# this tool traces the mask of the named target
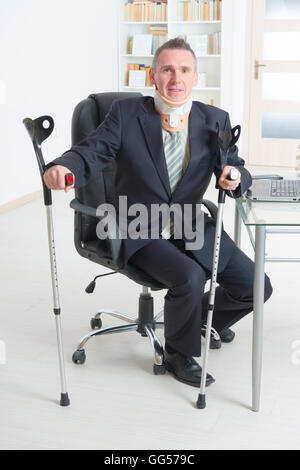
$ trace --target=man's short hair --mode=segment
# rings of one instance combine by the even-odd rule
[[[194,59],[195,69],[196,72],[197,70],[197,59],[195,54],[193,50],[189,44],[184,38],[180,37],[176,37],[176,38],[171,39],[164,43],[161,47],[156,50],[153,60],[152,65],[153,70],[155,71],[156,69],[157,64],[159,56],[164,50],[172,50],[170,49],[178,50],[178,49],[190,51]]]

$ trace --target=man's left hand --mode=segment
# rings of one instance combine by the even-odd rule
[[[232,180],[226,179],[229,177],[230,171],[231,169],[236,167],[230,166],[225,166],[221,175],[218,181],[219,186],[223,189],[225,190],[229,190],[234,191],[240,184],[241,179],[241,175],[239,171],[237,170],[239,175],[237,180]]]

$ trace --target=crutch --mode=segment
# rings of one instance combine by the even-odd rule
[[[52,197],[51,190],[47,188],[44,182],[43,177],[46,167],[42,153],[41,146],[42,142],[52,133],[54,126],[54,122],[51,116],[42,116],[34,120],[26,117],[23,122],[30,136],[36,155],[43,186],[44,202],[46,209],[48,232],[49,249],[51,270],[52,285],[53,295],[54,311],[56,323],[56,328],[59,362],[61,386],[61,391],[60,406],[69,406],[70,402],[67,391],[65,371],[62,337],[61,324],[61,312],[59,298],[59,294],[57,274],[56,259],[52,210]],[[66,186],[73,185],[73,175],[69,172],[65,177]]]
[[[212,324],[215,296],[219,257],[223,218],[224,207],[226,194],[225,190],[219,188],[218,203],[218,208],[216,226],[214,245],[212,271],[211,276],[209,302],[208,306],[206,330],[204,354],[202,364],[202,373],[200,387],[200,391],[196,405],[198,409],[204,409],[206,406],[205,393],[208,357]],[[217,132],[221,158],[221,166],[222,170],[227,164],[228,153],[229,149],[235,145],[239,138],[241,130],[241,127],[238,125],[231,129],[222,132],[220,129],[219,123],[217,123]],[[235,180],[238,178],[238,171],[232,168],[228,179]]]

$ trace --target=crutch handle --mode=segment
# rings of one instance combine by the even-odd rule
[[[47,207],[52,205],[52,198],[51,191],[46,185],[43,179],[43,175],[46,169],[46,167],[42,152],[41,146],[42,142],[48,138],[52,132],[54,128],[54,121],[52,117],[47,115],[36,118],[35,120],[30,118],[26,118],[22,121],[26,128],[32,142],[36,156],[42,182],[44,198],[44,203]]]
[[[228,179],[233,181],[238,179],[239,175],[239,171],[235,168],[232,168],[230,171]]]

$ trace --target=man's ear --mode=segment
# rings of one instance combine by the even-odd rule
[[[151,67],[149,72],[149,76],[151,85],[153,85],[156,87],[154,88],[158,88],[156,86],[154,75],[155,75],[155,73],[152,67]]]

